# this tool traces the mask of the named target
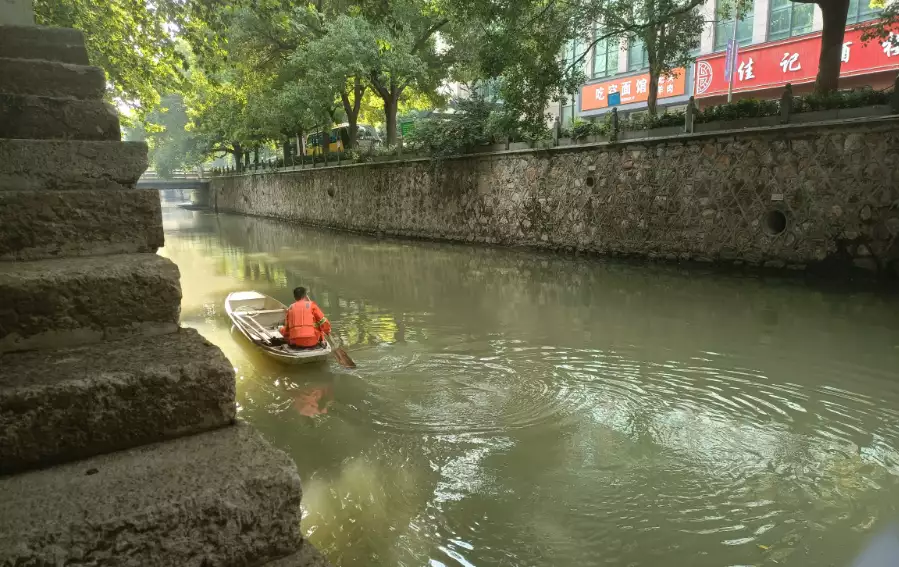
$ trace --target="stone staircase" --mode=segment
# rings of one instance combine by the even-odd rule
[[[249,425],[236,421],[234,371],[221,352],[192,330],[179,328],[180,285],[177,266],[154,253],[163,243],[160,201],[156,190],[137,190],[134,185],[148,165],[145,144],[122,142],[117,114],[104,100],[104,71],[90,66],[80,31],[29,26],[0,26],[0,565],[179,566],[327,566],[325,560],[300,536],[300,481],[291,458],[269,446]]]

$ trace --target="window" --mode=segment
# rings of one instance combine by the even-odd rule
[[[649,68],[648,59],[648,54],[645,48],[643,41],[638,38],[630,38],[628,50],[628,71],[637,71]]]
[[[813,4],[794,3],[790,0],[771,0],[771,9],[768,30],[768,40],[777,40],[812,32]]]
[[[500,102],[500,80],[496,78],[492,78],[484,80],[478,82],[474,90],[474,93],[488,101],[495,102]]]
[[[596,43],[595,47],[594,56],[593,77],[598,78],[610,76],[617,74],[618,70],[618,61],[620,45],[618,38],[606,38]],[[595,31],[596,36],[600,36],[603,32],[600,28],[596,28]]]
[[[571,104],[567,104],[562,107],[561,111],[560,122],[563,127],[568,127],[573,123],[574,119],[574,98],[570,99]]]
[[[579,69],[583,69],[584,58],[576,65],[573,64],[584,55],[587,43],[581,40],[570,40],[566,45],[563,56],[562,69],[567,70],[574,71]]]
[[[880,8],[871,8],[871,0],[850,0],[847,19],[847,25],[861,22],[873,19],[879,16],[882,9]]]
[[[716,24],[715,31],[715,40],[714,51],[718,51],[725,50],[728,43],[733,35],[734,16],[727,19],[719,18]],[[753,11],[744,14],[740,20],[737,29],[737,39],[738,45],[743,46],[748,45],[752,42],[753,30]]]

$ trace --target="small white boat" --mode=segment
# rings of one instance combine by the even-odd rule
[[[283,363],[292,365],[323,361],[332,353],[331,345],[325,342],[323,347],[311,349],[296,349],[289,346],[278,330],[285,320],[287,307],[276,299],[254,291],[230,293],[225,301],[225,310],[235,327],[267,356]]]

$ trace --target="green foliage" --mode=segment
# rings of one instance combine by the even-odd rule
[[[131,106],[139,116],[145,114],[157,106],[160,100],[159,92],[177,92],[183,85],[184,72],[188,61],[170,32],[173,24],[180,19],[182,4],[177,0],[158,0],[154,2],[139,0],[35,0],[34,5],[37,23],[44,25],[76,28],[83,31],[92,64],[102,67],[106,71],[110,88],[109,99]]]
[[[804,112],[845,108],[854,108],[868,106],[890,104],[890,94],[884,91],[876,91],[868,88],[858,90],[844,91],[834,91],[826,93],[814,93],[805,96],[795,97],[792,112]]]
[[[647,130],[657,128],[671,127],[675,126],[679,127],[683,127],[685,123],[685,113],[683,111],[667,112],[659,115],[645,114],[620,122],[620,130]]]
[[[179,95],[168,95],[163,97],[161,106],[147,116],[148,127],[145,135],[149,146],[149,161],[160,177],[169,178],[174,171],[197,165],[203,160],[202,148],[198,147],[199,141],[193,134],[186,129],[189,121],[183,97]]]
[[[443,157],[462,154],[478,146],[493,143],[493,139],[491,116],[495,106],[478,96],[467,100],[460,101],[454,115],[426,118],[416,122],[414,130],[407,139],[410,148],[418,148],[437,157]]]
[[[889,104],[890,93],[883,91],[876,91],[866,87],[862,89],[830,92],[825,94],[817,93],[793,97],[792,113],[800,113],[845,108],[856,108],[875,105]],[[726,121],[773,116],[779,116],[781,112],[780,102],[776,100],[760,100],[751,98],[706,108],[697,114],[695,123],[702,123],[720,121]]]
[[[364,37],[365,48],[361,53],[368,67],[368,78],[371,88],[383,101],[386,124],[386,143],[391,146],[397,141],[396,127],[399,104],[408,89],[437,98],[436,90],[447,77],[452,55],[437,50],[436,34],[450,22],[437,3],[430,0],[393,0],[389,2],[371,5],[363,4],[362,15],[368,23]]]
[[[590,136],[608,136],[611,129],[611,115],[607,113],[602,122],[594,122],[578,120],[574,121],[571,128],[566,130],[563,134],[575,140],[583,140]]]
[[[780,111],[780,105],[778,101],[772,100],[761,100],[750,98],[746,98],[732,103],[719,105],[706,108],[697,114],[695,122],[699,123],[736,120],[748,118],[756,118],[779,115]]]
[[[557,101],[575,91],[584,78],[577,66],[563,68],[559,63],[559,56],[567,42],[583,35],[578,28],[581,22],[594,21],[586,12],[589,3],[579,1],[561,2],[538,0],[446,0],[450,20],[454,22],[448,32],[456,48],[456,60],[453,69],[453,77],[465,83],[490,82],[498,86],[498,99],[502,101],[507,123],[516,123],[524,136],[538,136],[545,128],[547,120],[545,109],[549,101]],[[468,26],[455,24],[463,21]]]

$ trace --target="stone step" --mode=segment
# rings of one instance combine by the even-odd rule
[[[233,368],[218,348],[207,342],[194,329],[183,329],[176,333],[134,341],[114,341],[68,349],[7,354],[0,357],[0,475],[66,462],[230,425],[235,418],[235,382]]]
[[[293,552],[300,546],[300,480],[290,457],[272,448],[250,426],[241,423],[233,427],[0,479],[0,565],[91,565],[95,567],[130,566],[179,567],[258,565]]]
[[[79,30],[64,28],[56,28],[40,26],[0,26],[0,58],[41,59],[79,65],[89,65],[88,55],[85,46],[83,34]]]
[[[0,139],[0,191],[57,190],[116,190],[132,188],[148,166],[147,147],[144,142]]]
[[[265,564],[264,567],[330,567],[330,564],[324,557],[308,540],[304,539],[300,547],[299,551],[287,557],[276,560]]]
[[[1,57],[0,62],[0,93],[97,100],[102,99],[105,92],[105,75],[101,68],[89,66],[33,59],[22,59]]]
[[[178,269],[171,261],[154,254],[133,254],[44,260],[29,262],[0,262],[0,352],[68,347],[115,339],[171,333],[177,329],[181,294]]]
[[[160,198],[158,191],[149,189],[122,191],[12,191],[0,192],[0,261],[27,261],[66,256],[79,256],[154,252],[164,244]]]
[[[63,139],[116,141],[121,139],[119,118],[114,108],[102,100],[83,100],[23,95],[0,94],[0,138],[33,139]]]

